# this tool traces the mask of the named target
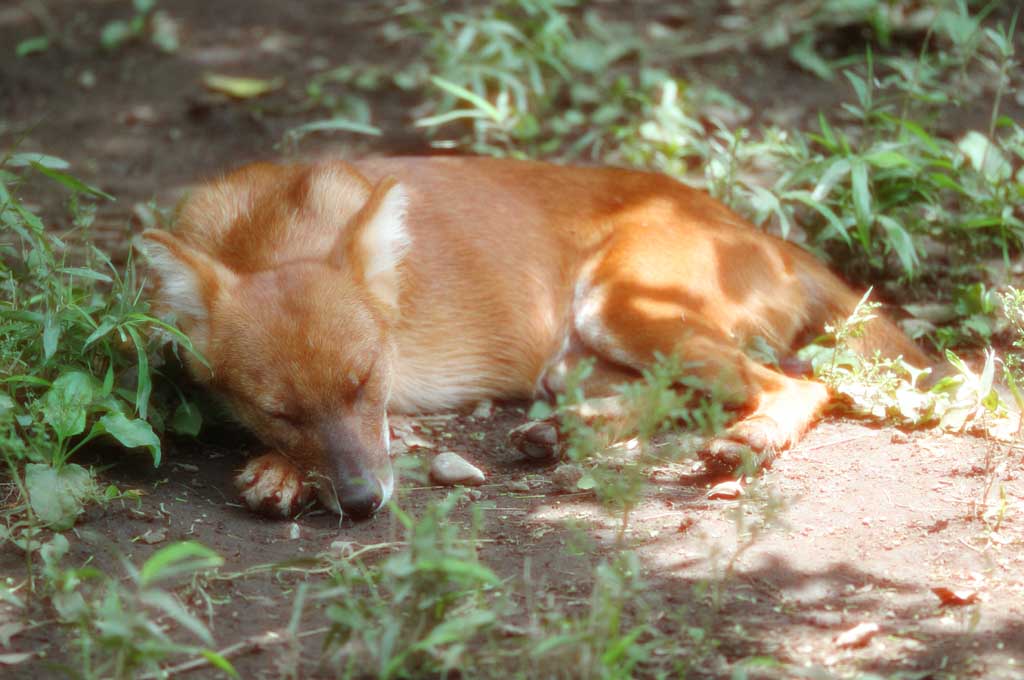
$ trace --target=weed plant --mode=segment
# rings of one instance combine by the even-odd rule
[[[101,437],[110,437],[124,447],[146,449],[156,465],[160,463],[161,447],[157,432],[165,429],[195,434],[200,424],[198,411],[186,401],[153,394],[155,370],[151,362],[150,329],[159,328],[189,349],[189,339],[171,326],[149,315],[131,260],[124,270],[118,269],[102,251],[87,242],[80,259],[72,262],[66,238],[86,235],[94,213],[93,199],[112,198],[66,173],[66,163],[53,157],[21,153],[6,156],[0,164],[0,421],[0,448],[10,475],[20,486],[36,519],[56,529],[69,528],[87,500],[96,496],[91,473],[69,459],[85,445]],[[74,230],[61,238],[53,233],[18,198],[19,187],[30,177],[57,182],[69,191]]]

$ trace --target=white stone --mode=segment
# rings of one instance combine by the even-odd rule
[[[448,486],[462,485],[471,486],[482,484],[485,480],[485,474],[479,469],[454,452],[443,452],[435,456],[431,463],[430,474],[431,479],[438,484]]]

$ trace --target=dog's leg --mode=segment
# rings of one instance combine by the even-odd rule
[[[748,237],[745,232],[728,232],[710,247],[698,248],[683,230],[651,222],[623,227],[617,238],[585,265],[576,283],[572,308],[573,337],[579,339],[579,352],[597,357],[600,362],[638,372],[650,365],[658,354],[675,357],[728,406],[746,411],[748,415],[703,447],[704,459],[719,466],[734,466],[745,449],[768,455],[797,441],[823,410],[830,397],[826,387],[814,381],[790,377],[755,362],[742,349],[754,334],[767,338],[778,348],[787,348],[812,316],[809,290],[801,273],[806,264],[785,250]]]
[[[735,340],[686,302],[686,296],[661,295],[654,303],[632,284],[629,294],[623,294],[617,281],[605,279],[577,296],[575,311],[576,332],[595,355],[640,371],[658,354],[676,357],[729,406],[747,410],[749,414],[706,445],[700,454],[715,467],[734,466],[740,462],[742,452],[748,448],[759,454],[769,455],[796,442],[820,414],[829,399],[827,387],[814,381],[789,377],[754,361],[745,354]]]

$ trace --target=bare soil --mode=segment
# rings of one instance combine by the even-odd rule
[[[499,405],[489,419],[463,414],[405,421],[427,444],[406,454],[425,462],[439,450],[455,450],[487,472],[488,482],[473,493],[485,519],[479,556],[503,577],[522,578],[527,563],[535,590],[569,602],[586,600],[596,562],[628,545],[640,554],[646,578],[660,598],[653,624],[684,639],[689,627],[706,628],[716,644],[691,671],[692,677],[727,677],[745,657],[772,657],[782,665],[750,672],[768,677],[851,677],[864,673],[913,678],[1024,678],[1024,447],[975,437],[915,432],[839,419],[824,421],[762,476],[750,503],[707,498],[712,483],[696,466],[651,469],[651,486],[623,535],[587,492],[564,492],[546,466],[528,463],[506,445],[505,432],[526,419],[524,405]],[[53,154],[71,162],[74,173],[119,198],[100,207],[94,238],[122,259],[139,222],[136,205],[154,199],[168,207],[191,182],[249,160],[279,156],[277,145],[286,129],[311,118],[302,108],[304,83],[324,63],[396,63],[404,48],[385,43],[377,29],[388,16],[387,4],[367,3],[181,0],[161,4],[181,27],[181,48],[169,55],[141,42],[107,54],[97,38],[106,21],[127,16],[127,2],[54,0],[0,6],[0,145]],[[166,542],[194,538],[226,558],[222,578],[206,586],[218,602],[211,623],[219,648],[285,629],[291,614],[297,573],[252,569],[338,549],[338,541],[367,546],[399,539],[401,527],[388,513],[358,524],[319,511],[283,523],[253,515],[240,506],[230,481],[247,451],[232,439],[203,437],[198,441],[169,442],[159,470],[141,456],[100,454],[104,480],[142,492],[142,501],[92,509],[78,524],[67,564],[90,562],[111,574],[120,569],[120,554],[137,564]],[[783,56],[723,52],[718,63],[699,65],[766,116],[797,106],[799,119],[844,96],[789,66]],[[345,137],[311,140],[302,150],[350,155],[426,152],[426,141],[410,131],[408,94],[383,90],[371,101],[382,138]],[[33,659],[0,669],[0,677],[58,677],[71,674],[65,636],[50,624],[21,631],[0,652],[33,652]],[[283,90],[251,102],[230,101],[203,89],[200,76],[207,71],[286,79]],[[232,659],[244,678],[279,677],[283,664],[279,646],[253,644]],[[407,481],[398,492],[400,505],[413,514],[448,490]],[[54,28],[57,43],[42,53],[15,60],[12,46],[46,26]],[[57,230],[65,229],[60,193],[43,191],[31,197]],[[859,647],[841,647],[836,637],[860,623],[877,623],[880,631]],[[300,677],[316,677],[317,636],[308,637],[299,651]],[[0,554],[0,574],[16,582],[25,576],[20,555]],[[943,602],[934,588],[958,590],[967,602]],[[761,531],[760,512],[775,506],[778,521]],[[711,5],[698,4],[693,20],[710,22]],[[581,525],[594,551],[578,552]],[[463,506],[452,520],[468,522],[469,506]],[[215,677],[208,668],[188,677]]]

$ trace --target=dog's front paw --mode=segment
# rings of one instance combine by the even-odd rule
[[[315,487],[306,480],[306,475],[280,453],[269,453],[250,460],[236,478],[236,486],[247,506],[254,511],[276,517],[286,518],[294,516],[301,508],[311,501],[315,494]]]
[[[561,452],[560,448],[559,433],[557,425],[553,420],[538,420],[536,421],[529,421],[512,429],[509,433],[509,442],[518,450],[526,456],[534,460],[546,461],[558,458]]]

